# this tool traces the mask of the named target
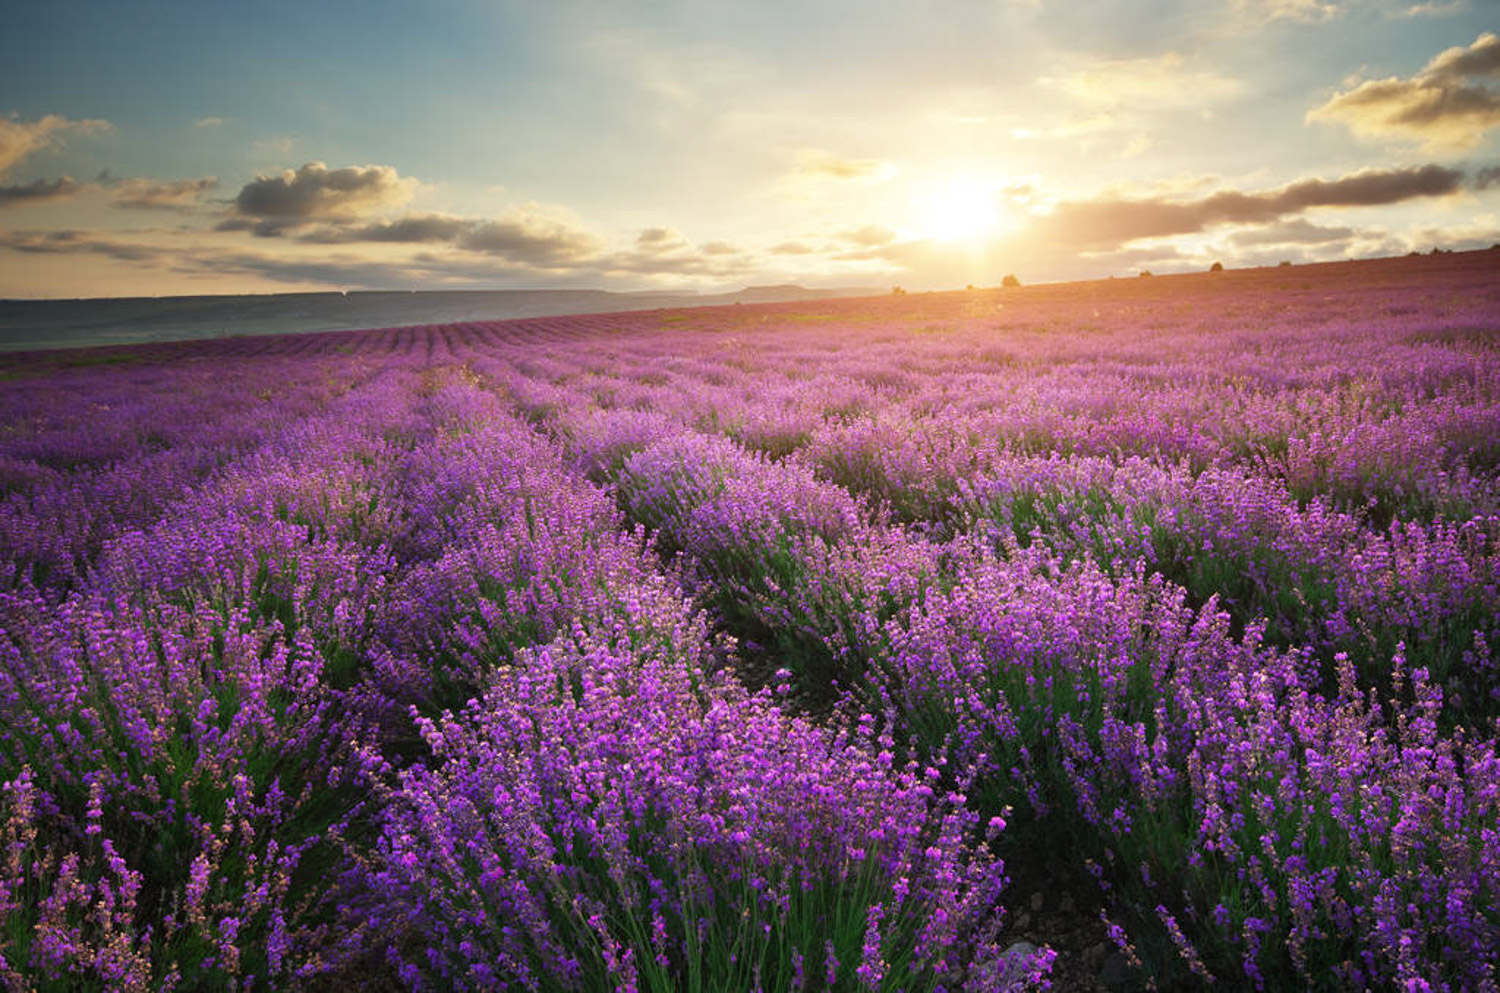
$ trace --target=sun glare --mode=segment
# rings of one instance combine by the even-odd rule
[[[941,241],[979,241],[998,233],[1002,224],[996,183],[969,176],[949,176],[934,181],[917,192],[912,202],[913,226],[924,236]]]

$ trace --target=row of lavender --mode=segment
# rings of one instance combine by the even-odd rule
[[[999,829],[936,788],[938,773],[900,762],[873,728],[828,731],[744,691],[723,664],[729,651],[600,490],[566,469],[558,452],[459,367],[429,365],[424,356],[307,387],[300,404],[311,413],[261,425],[263,440],[159,498],[165,512],[144,522],[135,503],[98,507],[98,553],[64,574],[8,548],[16,572],[0,603],[0,734],[4,859],[0,874],[0,979],[10,989],[264,988],[400,980],[413,988],[704,989],[1011,987],[1047,970],[1048,953],[1003,957],[996,944],[1003,873],[984,841]],[[72,466],[80,490],[141,458],[127,447],[119,463]],[[206,419],[181,444],[208,447],[219,428]],[[17,485],[8,496],[18,518],[29,490]],[[54,414],[86,400],[54,393]]]
[[[1490,300],[1450,293],[1447,303],[1320,296],[1282,313],[1203,316],[1168,299],[1030,313],[1007,297],[913,300],[891,315],[870,304],[734,309],[625,333],[604,318],[325,337],[291,363],[279,355],[32,379],[4,438],[3,775],[8,859],[0,891],[6,978],[14,986],[275,985],[379,965],[419,988],[1002,988],[1045,970],[1048,954],[1003,956],[1000,857],[1096,889],[1120,944],[1162,979],[1199,972],[1231,984],[1490,986],[1500,939],[1500,788],[1492,653],[1500,586],[1494,442],[1500,370],[1477,327]],[[141,395],[191,396],[212,398],[165,435]],[[90,456],[77,427],[104,422],[99,405],[144,411]],[[88,509],[87,533],[48,525],[49,502]]]
[[[681,430],[725,436],[749,451],[801,466],[866,501],[884,518],[939,541],[986,528],[1025,547],[1039,542],[1069,562],[1089,558],[1116,577],[1143,566],[1185,588],[1194,606],[1214,598],[1239,629],[1264,618],[1269,641],[1284,648],[1312,648],[1332,690],[1334,656],[1345,651],[1374,686],[1399,643],[1443,686],[1454,719],[1483,729],[1500,710],[1493,652],[1500,511],[1500,365],[1483,339],[1436,345],[1425,311],[1384,305],[1344,325],[1301,327],[1295,311],[1258,335],[1177,314],[1145,312],[1107,336],[1094,332],[1032,332],[982,319],[919,328],[853,326],[761,332],[749,340],[736,328],[714,338],[660,335],[605,352],[591,346],[522,362],[509,385],[526,414],[581,449],[582,467],[600,479],[630,452]],[[1285,371],[1253,377],[1243,356],[1253,349]],[[999,368],[987,368],[982,358],[997,340],[1017,354]],[[1465,310],[1443,317],[1465,328],[1483,317]]]
[[[980,813],[1018,812],[1000,850],[1066,878],[1069,865],[1093,875],[1154,973],[1194,972],[1232,983],[1491,985],[1500,941],[1500,772],[1494,749],[1500,693],[1491,646],[1500,632],[1500,540],[1494,447],[1500,435],[1500,370],[1485,323],[1496,301],[1457,297],[1451,314],[1393,300],[1309,328],[1295,311],[1251,334],[1216,317],[1150,311],[1106,335],[1057,329],[995,336],[995,317],[909,326],[723,327],[717,340],[677,333],[525,359],[498,379],[594,480],[610,486],[629,518],[657,532],[660,551],[684,555],[690,587],[725,628],[745,640],[741,673],[766,682],[791,675],[816,713],[841,697],[886,718],[911,755],[950,769]]]

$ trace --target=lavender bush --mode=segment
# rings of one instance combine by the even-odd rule
[[[537,649],[462,711],[422,725],[437,764],[416,766],[402,775],[370,885],[394,920],[390,955],[402,977],[417,988],[717,989],[1005,989],[1046,973],[1051,953],[1005,957],[995,941],[1002,870],[979,842],[976,818],[959,795],[936,795],[937,772],[895,767],[889,745],[861,731],[833,735],[782,713],[769,696],[747,696],[730,682],[702,681],[690,666],[597,645]]]

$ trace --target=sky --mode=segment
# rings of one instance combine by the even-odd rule
[[[714,292],[775,283],[932,289],[998,284],[1007,273],[1032,282],[1339,259],[1490,246],[1500,234],[1500,0],[862,0],[676,0],[352,2],[60,0],[13,6],[0,39],[0,298],[129,296],[376,289],[586,288]]]

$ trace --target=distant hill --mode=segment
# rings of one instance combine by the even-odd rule
[[[651,292],[623,293],[596,290],[386,291],[56,300],[0,300],[0,352],[220,337],[239,335],[289,333],[634,310],[805,300],[878,294],[874,288],[814,289],[790,284],[749,287],[733,293],[711,294]]]

